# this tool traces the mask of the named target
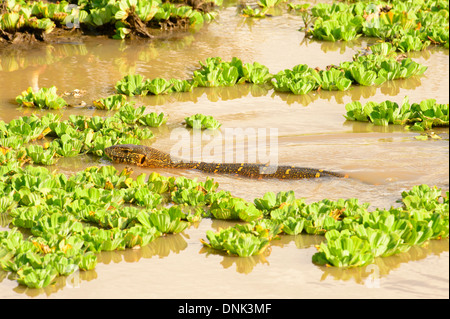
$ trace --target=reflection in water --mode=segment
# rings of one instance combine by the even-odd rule
[[[124,261],[129,263],[137,262],[142,258],[149,259],[153,257],[163,258],[167,257],[172,253],[178,254],[185,249],[186,249],[188,244],[181,234],[173,234],[159,237],[147,245],[137,249],[127,249],[123,251],[117,251],[103,252],[98,255],[98,261],[104,264],[117,263]]]
[[[57,45],[47,45],[37,46],[27,50],[19,49],[11,47],[2,48],[2,53],[0,57],[0,72],[12,72],[29,68],[36,68],[60,62],[63,59],[73,56],[83,56],[88,54],[88,48],[83,44],[61,44]]]
[[[426,50],[418,51],[408,52],[408,57],[409,57],[413,59],[417,59],[421,58],[425,60],[429,60],[429,59],[433,58],[433,54],[438,52],[448,57],[449,53],[449,50],[441,46],[431,46],[425,49]]]
[[[348,49],[352,49],[355,53],[362,48],[367,46],[367,43],[370,42],[370,39],[360,38],[362,37],[349,41],[338,41],[334,42],[330,41],[324,41],[318,40],[311,38],[304,37],[300,44],[306,46],[311,43],[315,43],[320,44],[320,48],[324,53],[331,52],[338,52],[341,54],[345,53]]]
[[[36,297],[44,295],[48,297],[61,291],[68,288],[79,288],[83,282],[88,282],[97,279],[97,273],[95,270],[96,269],[88,271],[77,271],[70,275],[66,277],[62,276],[57,277],[54,283],[44,288],[32,289],[25,286],[19,285],[12,290],[19,295],[25,295],[29,297]],[[1,273],[0,278],[1,280]]]
[[[278,239],[271,242],[271,246],[282,247],[290,245],[292,241],[298,249],[304,249],[317,246],[318,245],[325,240],[325,236],[300,234],[300,235],[295,236],[287,235],[278,236],[280,237]]]
[[[353,133],[366,133],[370,132],[381,133],[387,133],[404,132],[405,128],[401,125],[391,125],[385,126],[379,125],[375,125],[369,122],[349,121],[347,120],[342,124],[346,127],[351,127]]]
[[[275,16],[280,16],[284,13],[286,13],[286,11],[283,6],[280,6],[270,7],[266,9],[265,14],[268,15],[266,18],[261,18],[263,19],[257,18],[247,17],[241,14],[242,12],[242,8],[245,6],[237,6],[236,9],[236,15],[240,17],[241,18],[237,20],[237,28],[240,29],[244,28],[249,31],[252,32],[253,28],[258,28],[263,22],[264,24],[264,19],[270,19],[274,17]]]
[[[414,90],[421,85],[420,77],[415,76],[407,79],[386,81],[386,82],[379,86],[361,86],[355,85],[351,86],[349,90],[345,91],[326,91],[322,90],[318,92],[310,92],[304,95],[296,95],[283,92],[279,92],[273,91],[271,97],[273,98],[277,97],[284,101],[289,105],[296,104],[307,106],[315,101],[319,99],[324,99],[330,101],[334,97],[337,104],[345,104],[344,99],[348,97],[353,101],[357,101],[363,99],[368,99],[376,95],[378,90],[383,94],[389,96],[397,96],[401,90]]]
[[[251,273],[256,266],[260,264],[269,265],[269,263],[266,258],[270,256],[271,251],[270,247],[266,248],[261,254],[253,256],[246,257],[230,256],[223,252],[207,247],[202,247],[199,252],[199,254],[204,254],[207,258],[210,254],[222,256],[223,258],[220,263],[225,270],[231,267],[235,264],[236,266],[236,272],[240,274],[247,274]]]

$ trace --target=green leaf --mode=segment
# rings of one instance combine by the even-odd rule
[[[195,115],[188,117],[185,118],[186,124],[188,126],[195,129],[212,129],[210,130],[218,129],[221,125],[218,121],[211,116],[207,116],[202,114],[195,114]]]

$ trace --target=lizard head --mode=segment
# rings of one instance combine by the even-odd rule
[[[127,144],[123,144],[121,145],[115,145],[108,147],[104,149],[105,154],[114,162],[132,164],[136,165],[141,166],[145,165],[148,154],[148,148],[144,146],[139,145]]]

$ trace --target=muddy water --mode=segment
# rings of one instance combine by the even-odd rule
[[[307,201],[356,197],[377,207],[387,208],[397,205],[401,192],[421,183],[438,186],[444,190],[449,188],[449,156],[448,129],[434,130],[444,138],[436,141],[419,141],[414,138],[418,133],[410,132],[399,126],[377,127],[370,124],[344,121],[345,104],[354,100],[363,102],[389,100],[401,102],[406,94],[414,102],[427,98],[436,98],[439,103],[449,103],[448,83],[449,73],[448,50],[433,48],[411,56],[429,68],[423,76],[387,83],[379,87],[356,87],[347,92],[323,92],[299,96],[276,93],[270,88],[252,85],[243,85],[227,88],[199,88],[190,93],[153,97],[135,98],[137,105],[146,104],[149,111],[165,112],[169,117],[167,125],[154,130],[156,138],[144,142],[169,153],[183,149],[186,158],[214,161],[266,161],[332,170],[349,174],[349,179],[333,179],[290,181],[268,180],[257,181],[225,176],[214,176],[220,187],[248,200],[260,197],[267,191],[275,192],[292,190]],[[449,240],[431,242],[425,247],[417,247],[404,254],[378,260],[373,265],[355,270],[343,270],[315,266],[310,260],[323,237],[307,236],[286,236],[274,242],[264,255],[248,258],[230,257],[214,253],[202,247],[200,239],[205,239],[205,230],[232,225],[224,222],[204,220],[181,234],[160,238],[142,249],[100,254],[100,262],[95,270],[60,279],[55,285],[42,290],[24,289],[0,271],[0,298],[37,298],[106,298],[110,297],[153,298],[336,298],[449,298]],[[112,94],[115,83],[127,74],[138,73],[145,77],[188,78],[198,66],[198,62],[215,55],[229,61],[234,55],[246,62],[257,61],[267,66],[272,73],[303,63],[320,67],[350,60],[354,54],[372,40],[362,39],[348,43],[324,43],[305,39],[302,32],[297,31],[302,22],[300,17],[288,14],[260,20],[245,19],[237,15],[236,5],[222,10],[218,21],[195,33],[178,34],[164,40],[136,43],[99,39],[76,40],[19,51],[6,49],[0,53],[0,119],[5,121],[37,111],[18,108],[13,99],[28,87],[48,87],[54,85],[62,92],[77,89],[85,90],[86,94],[71,101],[74,106],[86,101],[88,107],[73,107],[58,111],[65,117],[74,114],[107,116],[113,114],[91,108],[92,100]],[[223,124],[219,132],[213,133],[189,131],[182,126],[183,118],[196,113],[212,115]],[[69,174],[94,164],[107,165],[107,160],[85,156],[73,159],[60,159],[57,169]],[[195,171],[160,169],[155,171],[165,175],[183,176],[204,180],[208,175]],[[150,173],[150,169],[135,169],[136,173]]]

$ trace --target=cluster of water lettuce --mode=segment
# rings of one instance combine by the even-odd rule
[[[205,62],[200,62],[200,68],[193,72],[192,78],[187,80],[171,79],[168,80],[160,78],[150,79],[145,79],[140,75],[127,75],[115,85],[117,93],[130,96],[137,95],[156,95],[174,92],[189,92],[197,86],[206,87],[231,86],[237,84],[246,82],[250,83],[261,84],[266,83],[272,77],[269,72],[268,68],[258,63],[243,63],[241,59],[235,57],[229,62],[225,62],[218,56],[213,58],[207,58]]]
[[[270,73],[267,67],[256,62],[252,64],[243,62],[235,57],[229,62],[225,62],[219,57],[207,59],[205,63],[200,62],[200,69],[194,71],[191,80],[178,80],[174,79],[166,80],[161,78],[144,80],[141,75],[127,75],[115,85],[117,93],[133,96],[133,95],[162,94],[173,92],[182,92],[191,91],[195,86],[208,87],[230,86],[241,83],[268,84],[272,86],[275,91],[286,92],[297,94],[305,94],[318,89],[334,91],[338,90],[343,91],[350,89],[352,84],[367,86],[378,85],[390,80],[403,79],[422,74],[426,71],[427,67],[411,60],[410,58],[399,59],[391,43],[381,43],[371,46],[371,54],[363,55],[355,55],[353,61],[343,62],[336,66],[331,66],[325,70],[318,70],[303,64],[281,71],[274,75]]]
[[[371,46],[372,54],[362,55],[355,55],[353,61],[343,62],[336,66],[332,65],[325,70],[316,70],[304,64],[296,66],[291,70],[287,70],[281,71],[273,77],[272,84],[276,91],[290,92],[296,94],[305,94],[315,90],[344,91],[350,89],[351,85],[371,86],[376,85],[380,85],[387,81],[399,79],[403,79],[422,74],[427,70],[427,67],[411,60],[411,58],[399,59],[390,43],[381,43]]]
[[[435,99],[429,99],[423,100],[419,103],[414,103],[410,104],[408,97],[406,95],[400,107],[398,103],[390,101],[384,101],[380,103],[372,102],[367,102],[364,106],[358,101],[348,103],[345,107],[348,112],[344,115],[347,120],[362,121],[369,121],[376,125],[386,125],[390,124],[407,125],[409,129],[419,131],[429,130],[433,127],[440,126],[444,126],[448,127],[449,123],[449,104],[438,104]]]
[[[432,44],[443,45],[445,49],[449,47],[449,30],[448,26],[449,12],[449,2],[441,0],[419,0],[407,1],[396,0],[388,2],[380,1],[359,1],[355,3],[347,4],[339,2],[333,3],[320,3],[315,5],[306,13],[304,6],[299,6],[303,14],[309,14],[314,21],[312,28],[305,32],[315,38],[328,41],[348,41],[362,36],[375,37],[391,43],[401,52],[420,51]]]
[[[27,55],[28,51],[26,50],[2,50],[2,53],[0,57],[0,72],[10,72],[31,67],[36,67],[44,65],[50,65],[62,60],[70,56],[83,56],[87,54],[86,45],[74,45],[65,43],[58,46],[43,46],[37,50],[41,53],[31,56]]]
[[[95,253],[102,251],[121,250],[145,245],[164,234],[181,232],[188,227],[190,222],[195,221],[198,215],[195,210],[192,212],[183,205],[162,206],[167,200],[164,196],[187,187],[202,187],[207,190],[215,185],[211,182],[197,183],[183,179],[165,178],[153,175],[147,181],[144,174],[135,179],[128,177],[132,172],[125,169],[120,173],[113,166],[92,167],[68,177],[63,174],[52,173],[47,168],[31,166],[20,167],[20,163],[10,156],[14,151],[9,151],[1,155],[0,177],[0,214],[9,214],[12,230],[0,232],[0,265],[3,270],[14,273],[18,282],[32,288],[40,288],[51,284],[57,276],[67,276],[75,271],[93,269],[97,262]],[[27,229],[31,235],[26,237],[18,230]]]
[[[211,116],[207,116],[203,114],[198,113],[198,114],[193,115],[185,118],[186,125],[189,127],[196,129],[209,129],[211,130],[218,129],[221,125],[215,118]]]
[[[212,12],[204,12],[188,5],[179,5],[175,3],[164,3],[160,0],[91,0],[63,1],[55,4],[39,1],[30,2],[22,0],[5,0],[5,12],[0,15],[0,37],[11,40],[17,32],[22,33],[31,33],[37,35],[39,39],[43,41],[43,34],[50,33],[57,27],[80,27],[84,29],[107,34],[114,32],[113,38],[123,39],[132,34],[143,37],[152,37],[147,28],[164,24],[176,25],[178,21],[185,21],[187,25],[199,26],[214,19],[216,14]],[[210,0],[204,1],[212,5],[221,5],[221,0]]]
[[[448,200],[449,194],[443,197],[440,189],[432,188],[427,185],[420,185],[402,193],[402,207],[371,211],[367,210],[369,203],[359,204],[357,199],[331,201],[327,199],[307,205],[302,199],[296,199],[294,192],[267,193],[261,198],[254,199],[255,208],[263,212],[264,218],[245,225],[238,225],[216,232],[208,231],[206,236],[209,242],[203,241],[204,245],[241,256],[247,256],[261,253],[278,234],[296,235],[301,233],[325,235],[326,242],[317,247],[318,251],[313,257],[313,262],[321,265],[325,264],[338,267],[353,267],[367,265],[376,257],[383,257],[407,251],[411,247],[415,245],[422,245],[431,239],[447,238],[449,233],[448,214],[449,204]]]
[[[53,165],[58,157],[70,157],[82,154],[92,154],[98,156],[103,156],[103,149],[109,146],[119,144],[141,144],[140,140],[153,138],[153,133],[149,127],[157,127],[165,123],[166,119],[163,113],[157,114],[153,112],[144,114],[146,107],[142,106],[136,108],[131,105],[125,105],[118,110],[113,117],[105,118],[97,116],[89,117],[81,115],[70,115],[68,120],[60,121],[61,116],[50,113],[41,117],[34,115],[21,117],[6,123],[0,120],[0,147],[5,150],[11,148],[18,154],[17,158],[24,162],[29,162],[37,164]],[[41,139],[42,143],[26,144]]]

